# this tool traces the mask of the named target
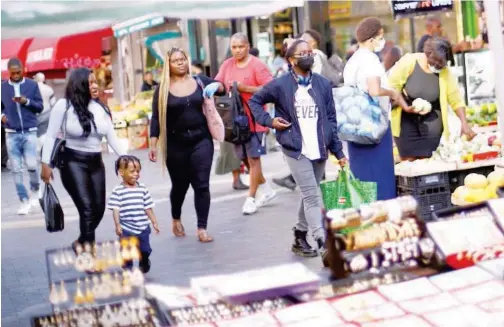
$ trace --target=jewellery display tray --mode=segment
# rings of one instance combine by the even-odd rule
[[[89,303],[84,302],[81,304],[76,304],[74,299],[78,288],[78,281],[81,281],[80,289],[83,296],[85,297],[86,293],[86,283],[84,279],[70,279],[62,281],[68,294],[68,300],[64,303],[52,304],[53,312],[58,312],[78,308],[87,308],[87,307],[104,305],[116,303],[134,298],[145,298],[145,292],[144,285],[136,286],[131,285],[131,292],[126,294],[114,295],[102,299],[98,298],[93,294],[93,301]],[[60,286],[61,286],[60,282],[54,284],[56,287],[57,291],[61,291]],[[93,275],[86,278],[90,280],[89,285],[95,285],[92,281]],[[120,278],[121,284],[123,280],[122,275]]]
[[[269,313],[301,302],[294,297],[286,296],[272,299],[266,299],[238,305],[222,302],[211,304],[188,307],[167,310],[163,310],[166,315],[166,319],[171,326],[178,326],[178,324],[185,326],[193,324],[206,323],[214,323],[225,320],[248,316],[254,314],[262,312]]]
[[[326,242],[328,263],[331,271],[331,277],[337,280],[349,278],[355,275],[358,280],[359,276],[377,275],[389,272],[395,272],[406,271],[412,268],[411,264],[414,260],[415,267],[421,267],[434,266],[437,264],[432,261],[434,255],[429,255],[430,260],[422,260],[422,246],[419,244],[433,243],[426,233],[425,222],[419,218],[418,210],[418,206],[415,204],[415,210],[408,210],[403,208],[400,220],[402,225],[408,220],[413,220],[418,230],[418,236],[414,237],[407,237],[397,241],[391,241],[379,244],[371,248],[367,248],[359,250],[348,250],[344,238],[349,236],[340,234],[331,228],[331,219],[327,215],[324,219],[324,226],[327,236]],[[408,248],[408,254],[414,246],[417,257],[412,256],[389,260],[387,250],[394,247],[394,252],[398,250],[404,243]],[[351,268],[350,260],[358,256],[364,257],[368,263],[364,271],[353,272]],[[392,202],[395,200],[382,201],[370,204],[369,206],[377,205],[373,210],[377,210],[379,203],[386,207],[385,202],[389,202],[391,207],[397,205],[402,201],[411,201],[410,197],[401,197],[397,203]],[[384,222],[389,222],[388,213],[386,218]],[[360,216],[361,209],[356,209]],[[412,241],[406,244],[405,240]],[[370,227],[378,223],[372,223]],[[387,260],[387,264],[383,263]],[[371,263],[371,258],[374,259]],[[375,266],[373,262],[377,263]]]
[[[79,326],[75,320],[73,325],[56,323],[56,317],[61,317],[65,316],[69,313],[82,312],[89,310],[95,314],[101,312],[105,309],[106,305],[101,305],[85,308],[81,308],[63,311],[55,314],[31,317],[31,327],[40,327]],[[114,325],[114,327],[161,327],[170,326],[163,313],[162,313],[156,300],[148,298],[149,299],[145,299],[148,303],[154,314],[150,316],[147,324]],[[112,308],[119,308],[127,302],[123,302],[116,302],[107,305]],[[45,325],[40,323],[45,320],[50,321],[52,317],[55,322],[53,324]],[[95,322],[94,326],[104,327],[105,326],[96,321]]]

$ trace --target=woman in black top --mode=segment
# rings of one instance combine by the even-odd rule
[[[181,210],[189,185],[194,189],[195,204],[198,220],[198,230],[197,235],[200,242],[210,242],[214,239],[207,234],[207,222],[210,205],[209,181],[214,150],[213,141],[208,128],[207,121],[202,110],[204,95],[208,97],[212,96],[217,92],[223,93],[225,89],[222,84],[201,75],[195,78],[189,76],[189,65],[187,56],[184,51],[178,48],[172,48],[166,56],[163,74],[160,86],[155,90],[152,107],[153,111],[151,122],[151,145],[149,157],[152,162],[158,161],[157,146],[161,151],[161,158],[166,165],[172,182],[172,189],[170,195],[173,224],[172,229],[175,236],[180,237],[185,236],[185,231],[181,221]],[[199,82],[206,87],[203,91]]]

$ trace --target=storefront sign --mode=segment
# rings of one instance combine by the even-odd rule
[[[7,71],[8,69],[8,63],[9,59],[2,59],[1,62],[1,71]]]
[[[114,36],[117,38],[142,30],[154,27],[163,24],[165,20],[164,16],[157,16],[144,20],[134,20],[114,26],[112,28],[114,32]]]
[[[453,0],[428,0],[424,1],[406,0],[392,0],[391,2],[394,18],[401,17],[409,15],[414,15],[425,14],[436,11],[445,10],[453,10]]]
[[[28,51],[26,63],[32,63],[36,62],[52,60],[54,51],[54,50],[54,47],[46,48],[36,50],[29,52]]]
[[[336,19],[348,17],[350,17],[352,12],[352,1],[330,1],[329,4],[329,17],[331,20]]]

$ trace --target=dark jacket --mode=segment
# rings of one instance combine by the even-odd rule
[[[300,158],[302,147],[302,137],[295,109],[295,94],[299,85],[292,74],[288,73],[272,81],[264,86],[259,92],[255,93],[249,103],[252,112],[257,123],[272,128],[272,119],[268,112],[264,111],[263,106],[268,103],[273,103],[275,106],[275,117],[281,117],[292,124],[289,128],[276,132],[276,139],[283,148],[286,155],[293,158]],[[339,159],[344,157],[342,142],[338,138],[335,106],[330,81],[318,74],[314,73],[311,81],[312,87],[309,93],[314,100],[318,108],[318,136],[321,158],[324,160],[328,158],[327,152],[328,150],[332,153]]]
[[[37,115],[43,111],[43,102],[38,85],[35,81],[24,77],[24,81],[20,84],[20,94],[28,99],[29,103],[26,105],[20,105],[20,111],[18,111],[17,104],[13,101],[14,95],[14,88],[8,81],[2,82],[1,89],[2,114],[7,115],[7,123],[5,124],[5,128],[19,131],[25,131],[28,129],[37,127],[38,122],[37,119]]]

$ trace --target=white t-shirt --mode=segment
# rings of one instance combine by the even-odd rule
[[[380,77],[382,88],[388,88],[387,77],[385,69],[376,54],[365,48],[359,48],[351,57],[345,66],[344,71],[344,84],[357,87],[364,92],[368,92],[367,82],[368,78],[376,77]],[[379,97],[380,105],[383,108],[390,107],[389,97]]]
[[[321,158],[319,146],[317,129],[318,113],[319,108],[317,106],[313,98],[309,95],[308,90],[311,90],[311,85],[307,86],[303,86],[299,85],[295,95],[295,107],[298,121],[303,141],[301,154],[310,160],[316,160]]]

